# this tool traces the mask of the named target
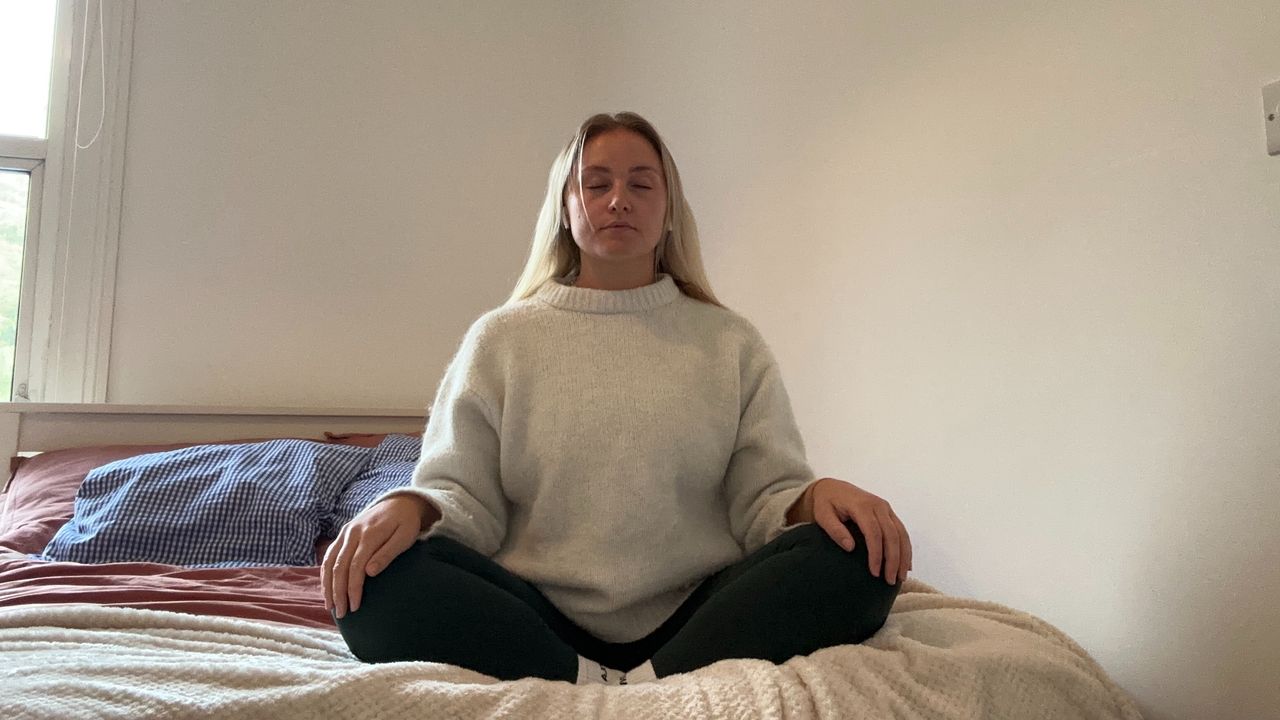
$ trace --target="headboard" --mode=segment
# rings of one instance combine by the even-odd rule
[[[242,407],[216,406],[32,403],[0,403],[0,458],[65,448],[102,445],[175,443],[226,440],[246,438],[305,437],[321,439],[326,431],[340,433],[420,433],[424,429],[426,413],[423,409]],[[0,467],[0,492],[7,485],[10,474]]]

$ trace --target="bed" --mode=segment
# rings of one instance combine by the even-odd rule
[[[246,446],[290,439],[326,456],[385,447],[389,439],[420,434],[424,420],[419,410],[323,410],[15,404],[0,409],[0,446],[14,459],[0,504],[0,718],[142,718],[146,717],[345,718],[435,717],[466,718],[1140,718],[1133,701],[1076,642],[1044,620],[993,602],[950,596],[915,578],[908,579],[884,627],[863,645],[830,647],[779,665],[757,660],[728,660],[685,674],[623,688],[538,680],[502,681],[456,666],[424,662],[366,665],[351,656],[323,606],[317,563],[326,543],[325,532],[304,539],[315,553],[299,564],[195,565],[145,561],[75,562],[41,556],[67,530],[77,492],[88,494],[86,478],[100,478],[143,458],[187,456],[217,446]]]

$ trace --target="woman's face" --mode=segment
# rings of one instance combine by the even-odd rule
[[[576,178],[571,175],[564,193],[564,200],[573,237],[581,252],[584,264],[610,264],[617,270],[645,265],[652,270],[655,250],[663,235],[667,193],[660,157],[644,137],[630,130],[616,129],[592,137],[584,145],[582,156],[582,193],[580,198]]]

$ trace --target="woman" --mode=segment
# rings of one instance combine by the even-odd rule
[[[887,502],[840,479],[813,478],[774,356],[753,325],[715,300],[703,271],[694,219],[685,201],[675,163],[652,125],[633,113],[588,118],[554,162],[527,265],[508,303],[483,315],[468,331],[437,390],[412,483],[382,496],[341,530],[321,566],[325,600],[353,654],[368,662],[423,660],[460,665],[500,679],[536,677],[582,683],[634,684],[732,658],[761,658],[777,663],[830,645],[861,642],[881,627],[913,561],[908,533]]]

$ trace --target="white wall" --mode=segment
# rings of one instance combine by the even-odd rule
[[[950,592],[991,599],[1038,614],[1074,636],[1156,718],[1266,718],[1280,702],[1274,671],[1280,664],[1280,524],[1280,159],[1265,156],[1259,86],[1280,76],[1280,7],[1271,2],[984,3],[979,11],[940,1],[781,3],[451,4],[383,3],[384,12],[332,3],[173,4],[139,0],[109,400],[116,402],[196,402],[371,406],[425,405],[466,324],[504,299],[522,265],[550,159],[579,120],[593,110],[636,109],[658,124],[680,164],[717,294],[759,325],[778,353],[816,471],[856,482],[891,499],[914,535],[917,576]]]
[[[577,126],[586,99],[570,79],[585,60],[583,46],[562,40],[575,32],[577,9],[506,3],[499,12],[468,3],[381,2],[378,10],[357,3],[248,0],[184,3],[141,0],[137,6],[124,194],[108,399],[113,402],[263,404],[354,407],[425,407],[460,336],[475,317],[506,299],[523,265],[551,159]]]

